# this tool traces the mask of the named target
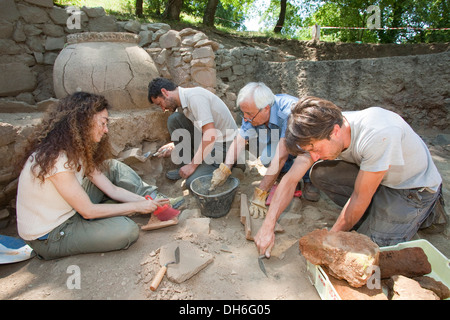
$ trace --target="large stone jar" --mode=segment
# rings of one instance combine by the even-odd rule
[[[115,110],[143,109],[150,106],[147,97],[147,85],[153,78],[158,77],[158,71],[152,59],[145,50],[138,46],[139,37],[135,34],[118,32],[87,32],[68,35],[67,40],[68,45],[60,52],[54,64],[53,76],[55,93],[57,98],[62,98],[77,91],[85,91],[104,95]]]

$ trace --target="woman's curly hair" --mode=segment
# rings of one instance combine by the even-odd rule
[[[21,170],[28,159],[34,153],[34,162],[31,169],[39,180],[44,181],[46,176],[50,174],[61,152],[65,152],[69,161],[64,165],[78,171],[80,164],[84,167],[85,173],[88,177],[95,169],[105,170],[105,160],[111,158],[111,150],[108,135],[104,135],[101,141],[97,143],[92,139],[91,134],[92,129],[97,123],[93,121],[94,115],[106,109],[110,109],[111,107],[104,96],[83,92],[77,92],[62,99],[55,108],[47,111],[20,159],[17,164],[17,169]]]

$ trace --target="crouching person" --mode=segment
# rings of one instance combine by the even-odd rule
[[[108,110],[110,106],[103,96],[82,92],[77,92],[61,100],[55,109],[47,112],[35,134],[18,163],[18,168],[21,172],[19,178],[17,200],[17,225],[19,234],[42,259],[53,259],[82,253],[103,252],[128,248],[139,237],[139,227],[127,215],[134,213],[149,214],[166,201],[161,200],[154,201],[145,199],[145,195],[152,194],[154,200],[157,195],[156,187],[146,184],[129,166],[110,158],[110,147],[108,137]]]

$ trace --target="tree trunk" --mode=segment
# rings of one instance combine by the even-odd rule
[[[404,0],[400,0],[398,1],[394,1],[392,10],[393,12],[392,17],[392,21],[390,27],[393,28],[400,27],[402,24],[402,16],[405,10],[406,5],[406,1]],[[380,31],[380,39],[382,43],[393,43],[397,40],[398,36],[401,32],[401,30],[388,30],[384,31]]]
[[[219,1],[220,0],[208,0],[208,1],[205,12],[203,18],[203,24],[207,26],[214,27],[214,22],[215,14]]]
[[[281,0],[280,5],[280,11],[279,18],[273,31],[275,33],[281,33],[281,31],[284,25],[286,12],[287,0]]]
[[[156,16],[161,17],[161,1],[159,0],[155,0],[154,2],[150,2],[154,4],[154,12]]]
[[[179,21],[180,19],[180,15],[183,3],[183,0],[168,0],[167,5],[163,14],[163,18],[165,18],[171,20],[175,20]]]
[[[135,12],[136,16],[141,17],[143,16],[143,0],[136,0],[136,8]]]

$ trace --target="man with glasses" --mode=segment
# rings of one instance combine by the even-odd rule
[[[239,133],[234,139],[227,153],[225,161],[213,174],[212,183],[212,189],[224,182],[231,173],[231,168],[245,147],[247,140],[258,139],[258,153],[261,161],[268,169],[259,186],[255,189],[249,210],[251,215],[256,218],[264,218],[267,209],[265,203],[270,190],[281,172],[286,173],[292,165],[295,157],[289,154],[285,146],[285,134],[288,118],[291,112],[291,106],[297,102],[298,98],[285,94],[274,95],[271,90],[262,82],[251,82],[241,89],[237,98],[237,103],[243,114],[243,120]],[[318,201],[320,196],[319,192],[311,183],[309,179],[309,171],[303,178],[304,184],[303,197],[311,201]],[[252,143],[249,148],[252,149]]]

